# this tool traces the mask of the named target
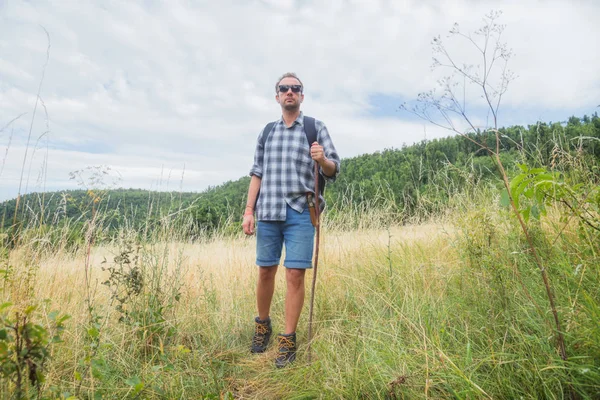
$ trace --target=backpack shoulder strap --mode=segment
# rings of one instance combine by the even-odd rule
[[[314,118],[306,116],[304,116],[304,129],[307,137],[309,148],[317,139],[316,123]]]
[[[317,140],[317,136],[316,123],[314,118],[306,116],[304,116],[304,128],[308,142],[309,147]],[[322,195],[325,189],[325,179],[319,173],[319,190]]]
[[[263,147],[263,149],[265,145],[268,137],[273,129],[274,126],[276,122],[269,122],[265,127],[263,131],[262,139],[262,143]]]

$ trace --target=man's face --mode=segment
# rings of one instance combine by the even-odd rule
[[[299,92],[294,92],[298,86],[302,87],[300,83],[296,78],[290,77],[286,77],[280,81],[278,86],[279,90],[277,96],[276,94],[276,99],[282,108],[288,111],[295,111],[299,109],[304,97],[301,89]],[[287,90],[285,92],[281,91],[282,87]]]

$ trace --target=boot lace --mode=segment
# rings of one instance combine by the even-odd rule
[[[280,354],[284,354],[288,352],[295,347],[295,343],[294,342],[291,338],[283,336],[279,336],[279,352]]]
[[[262,346],[264,343],[265,338],[268,333],[268,326],[265,324],[256,323],[255,328],[255,333],[253,339],[253,343],[258,346]]]

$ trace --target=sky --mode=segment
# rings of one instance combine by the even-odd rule
[[[507,66],[515,75],[501,101],[498,126],[555,122],[600,111],[600,2],[591,0],[447,1],[306,0],[136,1],[30,1],[0,0],[0,200],[15,198],[19,193],[98,187],[106,189],[116,187],[197,192],[249,174],[257,137],[266,123],[278,119],[282,112],[274,97],[277,78],[288,70],[297,73],[304,83],[303,112],[324,122],[342,159],[454,134],[398,108],[402,103],[414,104],[419,93],[438,88],[438,79],[451,73],[445,67],[432,68],[432,39],[439,35],[452,57],[461,64],[482,65],[476,48],[466,38],[448,34],[456,22],[460,31],[482,46],[481,37],[472,33],[484,24],[484,16],[494,9],[503,13],[496,22],[505,25],[501,40],[512,53]],[[469,114],[479,127],[488,126],[489,120],[479,92],[468,84],[464,99]]]

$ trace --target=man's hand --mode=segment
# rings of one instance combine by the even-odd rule
[[[336,164],[330,160],[325,157],[323,147],[315,141],[311,146],[310,150],[312,159],[319,164],[324,174],[329,177],[334,176],[336,172]]]
[[[315,141],[311,146],[310,150],[311,156],[312,159],[321,165],[326,159],[324,153],[323,147],[320,145]]]
[[[253,214],[246,214],[248,215],[244,215],[242,224],[243,232],[247,235],[253,235],[254,233],[254,227],[255,223],[254,222],[254,218]]]

